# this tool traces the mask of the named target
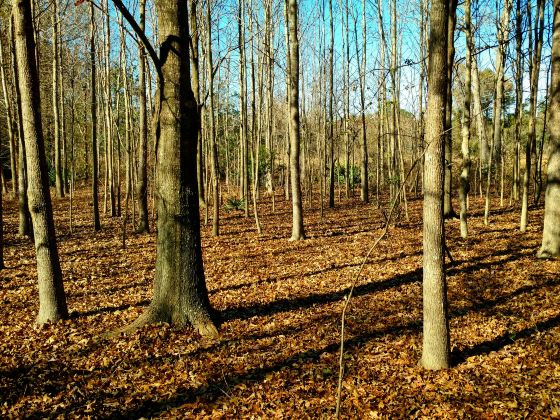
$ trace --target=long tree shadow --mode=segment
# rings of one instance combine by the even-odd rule
[[[99,308],[87,311],[75,311],[71,312],[70,317],[74,319],[96,315],[100,314],[126,310],[131,308],[147,306],[151,302],[148,300],[143,300],[133,304],[125,304],[117,306],[111,306]]]
[[[297,369],[297,364],[303,360],[317,364],[325,353],[335,354],[340,346],[338,340],[318,348],[305,349],[288,357],[263,366],[249,368],[240,374],[238,371],[224,375],[216,373],[208,382],[195,387],[181,387],[176,394],[168,398],[157,396],[143,401],[126,411],[116,407],[99,415],[108,418],[135,418],[160,415],[173,408],[197,401],[201,403],[212,403],[222,396],[224,383],[232,387],[241,384],[248,384],[264,380],[268,374],[279,371],[285,368]],[[2,376],[9,378],[8,385],[0,388],[7,392],[8,400],[13,402],[29,388],[36,396],[43,393],[54,394],[66,386],[65,379],[72,375],[84,376],[83,380],[99,372],[68,369],[55,363],[49,363],[38,366],[33,365],[7,370],[0,370]],[[350,337],[344,342],[347,352],[370,341],[388,336],[398,337],[406,333],[419,334],[422,327],[421,318],[399,325],[388,325]],[[456,318],[503,304],[516,297],[536,291],[543,288],[560,285],[560,280],[524,287],[499,297],[468,305],[450,312],[450,318]],[[454,360],[459,362],[473,355],[482,354],[501,349],[512,341],[512,334],[507,334],[454,353]],[[515,333],[515,339],[529,337],[537,331],[544,331],[560,325],[560,315],[559,315]],[[73,405],[54,409],[50,413],[37,411],[29,414],[33,417],[54,416],[81,409],[81,401],[77,400]],[[82,397],[101,401],[106,397],[115,398],[101,389],[94,389],[94,395],[86,394]],[[60,373],[52,383],[42,384],[46,371],[53,372],[59,369]],[[162,363],[164,358],[152,359],[153,364]]]
[[[544,321],[539,322],[533,326],[525,328],[516,332],[508,332],[491,340],[488,340],[465,349],[461,350],[456,350],[452,352],[452,357],[453,365],[456,366],[466,361],[469,357],[487,354],[500,350],[506,346],[513,343],[517,340],[531,337],[533,335],[539,332],[547,331],[560,325],[560,314],[556,316]]]
[[[208,293],[212,295],[220,292],[237,290],[248,287],[253,287],[268,284],[273,284],[294,278],[299,275],[303,275],[303,277],[308,277],[326,273],[342,269],[361,266],[363,262],[357,262],[353,263],[347,263],[338,265],[331,267],[327,267],[303,273],[295,274],[290,274],[262,279],[251,282],[247,282],[223,287],[210,290]],[[393,261],[407,257],[412,257],[420,255],[422,251],[418,251],[414,253],[402,256],[396,255],[398,256],[389,257],[381,259],[373,259],[370,261],[366,262],[365,267],[376,263]]]
[[[294,298],[285,298],[264,304],[259,304],[243,307],[234,307],[221,312],[222,321],[229,321],[235,319],[246,319],[256,316],[265,316],[288,311],[306,308],[320,304],[325,304],[339,301],[350,292],[351,286],[331,293],[315,293],[305,296]],[[360,296],[420,281],[422,273],[422,269],[417,269],[410,272],[392,277],[392,278],[378,282],[372,282],[356,286],[353,291],[353,296]]]

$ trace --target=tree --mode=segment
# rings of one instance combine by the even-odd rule
[[[289,78],[290,82],[289,97],[290,123],[290,163],[291,179],[292,201],[292,213],[293,215],[291,240],[300,240],[305,239],[301,194],[300,175],[300,125],[299,102],[299,50],[298,27],[298,5],[297,0],[285,0],[289,3],[287,13],[289,28]]]
[[[39,294],[39,311],[37,319],[38,324],[60,320],[68,316],[61,270],[58,256],[47,169],[40,110],[39,84],[36,62],[30,0],[14,0],[12,4],[12,11],[14,19],[15,40],[17,67],[21,100],[23,131],[25,141],[28,183],[27,194],[32,221],[36,252]]]
[[[92,157],[92,191],[93,213],[93,218],[94,230],[98,231],[101,229],[99,213],[98,194],[98,168],[97,135],[97,106],[96,83],[96,73],[95,48],[95,11],[93,3],[90,1],[90,64],[91,78],[90,82],[91,94],[91,119],[92,123],[91,127]]]
[[[191,84],[189,49],[190,37],[188,3],[174,0],[156,0],[160,53],[158,57],[145,35],[120,0],[112,0],[140,37],[156,66],[158,74],[158,94],[156,100],[156,168],[157,228],[156,267],[153,298],[147,309],[128,329],[134,329],[151,322],[168,322],[182,327],[190,323],[202,336],[217,336],[218,332],[212,318],[212,310],[209,300],[205,280],[201,245],[196,160],[200,119],[199,110]]]
[[[423,346],[421,364],[428,369],[448,368],[449,364],[449,333],[447,307],[447,292],[443,251],[445,236],[443,212],[444,178],[445,112],[447,89],[447,68],[448,4],[447,0],[433,0],[430,13],[429,57],[428,70],[428,97],[425,134],[427,142],[427,147],[425,155],[423,229]]]
[[[538,252],[537,256],[541,258],[557,257],[560,256],[560,0],[554,0],[551,70],[549,117],[550,153],[548,161],[547,176],[547,184],[545,196],[545,207],[544,222],[542,246]]]
[[[139,84],[139,133],[138,156],[138,180],[136,184],[136,196],[139,220],[136,230],[138,233],[149,232],[147,193],[147,139],[148,135],[146,101],[146,83],[145,79],[146,69],[146,63],[145,50],[141,42],[139,43],[138,52],[139,70],[138,68]],[[145,18],[146,0],[140,0],[140,30],[145,31]]]
[[[470,112],[471,108],[471,92],[472,88],[471,83],[472,59],[473,43],[471,20],[471,0],[466,0],[464,4],[464,29],[466,40],[465,88],[462,118],[462,143],[461,147],[462,153],[462,168],[460,178],[459,199],[460,197],[460,227],[461,237],[467,238],[468,234],[467,211],[467,198],[470,188],[469,180],[471,163],[469,147],[470,139],[471,116]]]

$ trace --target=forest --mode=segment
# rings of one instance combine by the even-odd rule
[[[0,303],[0,416],[10,418],[560,418],[560,0],[11,0],[0,3]]]

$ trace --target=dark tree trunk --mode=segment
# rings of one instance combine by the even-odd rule
[[[156,111],[159,116],[156,143],[157,238],[157,257],[153,299],[147,310],[131,327],[136,327],[148,322],[167,322],[182,326],[190,323],[201,335],[216,336],[217,330],[211,318],[212,309],[209,302],[204,273],[201,245],[196,160],[200,116],[191,85],[189,51],[189,24],[187,2],[179,2],[172,0],[156,0],[158,20],[160,51],[160,70]]]

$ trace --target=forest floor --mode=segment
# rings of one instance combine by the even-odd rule
[[[77,193],[73,235],[69,235],[68,199],[54,199],[60,255],[71,319],[39,328],[33,326],[38,307],[34,250],[29,240],[17,238],[16,202],[5,201],[5,270],[0,271],[0,417],[207,418],[332,418],[336,403],[342,311],[345,298],[367,252],[381,232],[384,218],[377,206],[361,204],[358,199],[344,200],[320,219],[318,209],[305,209],[306,241],[290,242],[291,209],[278,193],[274,215],[268,200],[259,207],[263,234],[256,234],[253,220],[238,212],[222,213],[221,237],[213,238],[209,227],[203,226],[203,253],[210,300],[222,317],[219,339],[203,339],[190,329],[176,329],[167,325],[150,325],[133,334],[100,342],[99,335],[130,323],[144,310],[151,297],[155,262],[155,235],[130,235],[125,250],[121,244],[121,219],[102,217],[102,232],[93,233],[87,189]],[[421,200],[410,201],[410,221],[394,225],[367,261],[356,284],[347,315],[341,412],[344,418],[408,417],[560,418],[560,262],[535,259],[542,233],[542,208],[531,209],[528,233],[518,231],[519,210],[511,207],[493,211],[489,227],[482,224],[482,200],[471,199],[470,239],[460,239],[458,220],[446,221],[449,249],[455,261],[447,267],[453,368],[432,373],[419,367],[422,338],[422,273]]]

